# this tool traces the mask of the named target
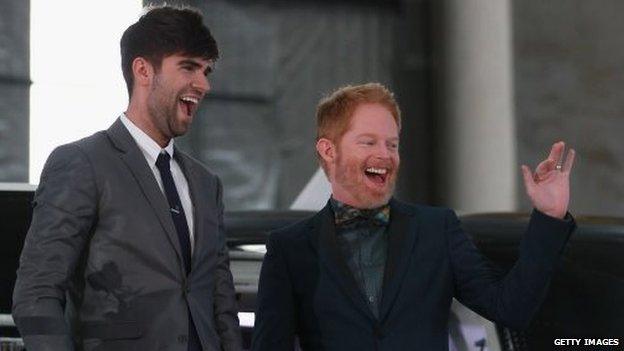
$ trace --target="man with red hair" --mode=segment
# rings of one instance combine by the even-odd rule
[[[318,130],[316,148],[320,162],[331,184],[332,195],[324,209],[312,217],[270,235],[261,274],[257,299],[257,316],[252,347],[254,351],[292,350],[296,335],[303,350],[448,350],[448,311],[453,297],[485,317],[516,329],[527,326],[544,297],[557,260],[576,224],[567,211],[569,199],[569,176],[575,155],[572,149],[563,163],[564,142],[554,144],[548,159],[539,164],[534,174],[526,165],[522,167],[526,190],[535,208],[520,250],[520,257],[509,273],[503,276],[489,265],[463,231],[454,212],[449,209],[403,203],[392,198],[400,163],[399,150],[400,112],[391,92],[379,84],[372,83],[341,88],[320,102],[317,111]]]

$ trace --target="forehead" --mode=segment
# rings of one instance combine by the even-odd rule
[[[382,105],[377,103],[364,103],[356,107],[351,118],[347,132],[351,134],[380,134],[389,137],[398,137],[398,126],[392,114],[389,109]]]

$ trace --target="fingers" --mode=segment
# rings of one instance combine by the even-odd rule
[[[550,155],[549,153],[548,159],[553,160],[557,163],[562,159],[563,153],[565,149],[565,144],[562,140],[558,142],[554,143],[551,148]]]
[[[564,163],[562,169],[563,172],[568,173],[571,171],[574,162],[575,156],[575,151],[574,149],[570,149],[568,152]]]
[[[535,175],[540,179],[544,178],[548,172],[549,172],[555,169],[557,163],[555,159],[550,159],[550,158],[541,162],[537,167],[535,171]]]
[[[561,159],[565,149],[565,143],[561,141],[552,144],[551,150],[547,159],[543,161],[537,166],[535,171],[535,175],[538,179],[542,179],[546,176],[548,172],[554,170],[559,163]]]
[[[529,193],[533,188],[535,184],[533,177],[533,175],[531,169],[527,166],[522,164],[521,168],[523,176],[525,187],[526,192]]]

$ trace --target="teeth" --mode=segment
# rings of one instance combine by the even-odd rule
[[[382,175],[386,174],[387,173],[387,169],[383,168],[378,168],[370,167],[366,169],[366,172]]]
[[[186,96],[181,98],[182,101],[189,102],[194,104],[198,104],[199,103],[199,99],[194,97]]]

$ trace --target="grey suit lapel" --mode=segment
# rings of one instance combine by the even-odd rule
[[[310,228],[310,237],[315,247],[316,245],[314,238],[318,238],[318,251],[320,260],[339,287],[348,297],[360,311],[373,320],[375,319],[355,279],[346,262],[343,254],[337,245],[333,213],[328,202],[325,207],[315,218],[312,228]]]
[[[181,271],[185,276],[181,250],[174,224],[169,211],[169,206],[165,197],[160,189],[152,171],[147,163],[143,154],[134,140],[119,118],[107,131],[107,134],[117,149],[122,152],[120,156],[123,161],[130,170],[155,213],[169,240],[176,252]]]
[[[417,241],[419,228],[417,215],[407,209],[394,199],[390,203],[391,208],[390,217],[390,221],[388,229],[388,252],[383,285],[381,306],[380,307],[380,319],[383,321],[391,309],[399,291],[406,274],[408,264]]]
[[[188,157],[175,148],[174,157],[182,170],[188,183],[190,196],[193,206],[193,212],[194,224],[193,226],[194,248],[191,265],[191,273],[197,262],[201,262],[201,257],[200,257],[205,250],[200,249],[205,246],[207,238],[202,234],[205,233],[204,224],[204,214],[207,213],[207,200],[204,195],[208,193],[202,188],[202,184],[200,176],[197,172],[195,167]]]

